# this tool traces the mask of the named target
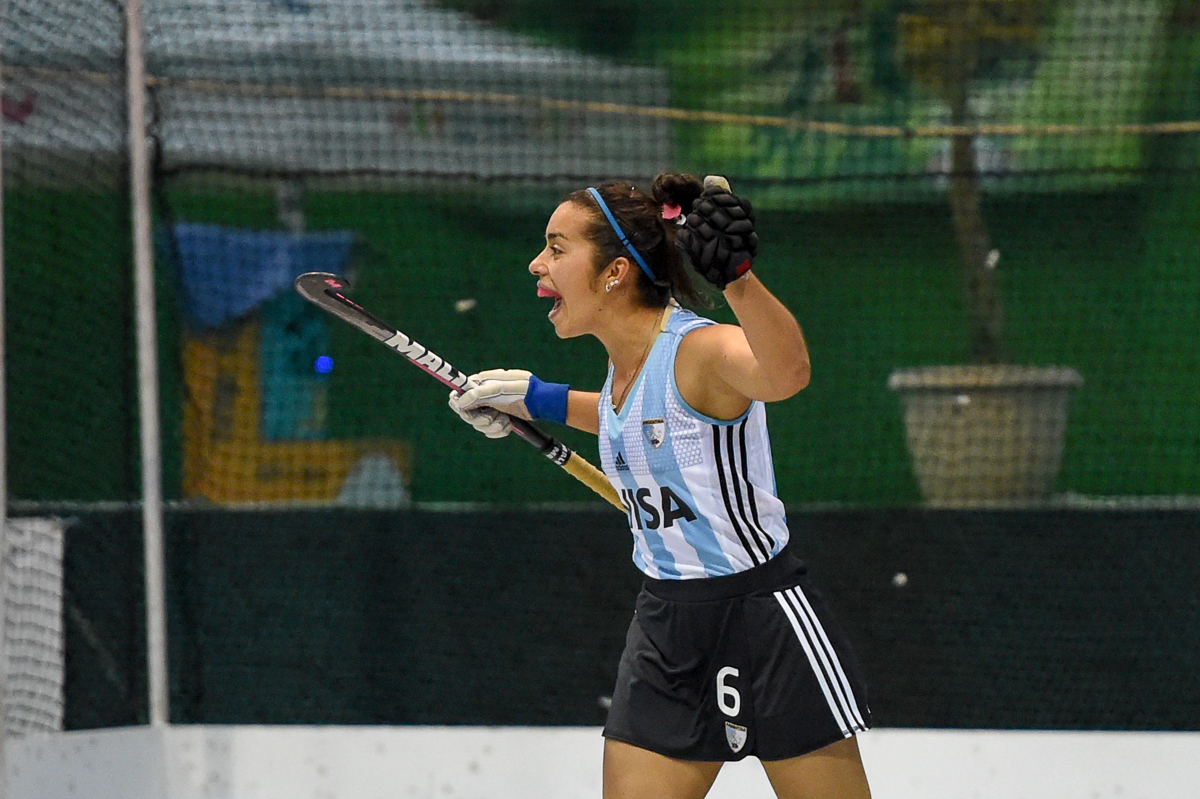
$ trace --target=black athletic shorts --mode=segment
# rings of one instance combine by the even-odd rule
[[[733,761],[752,755],[764,760],[780,760],[805,754],[869,728],[870,718],[863,682],[848,643],[833,622],[821,596],[808,584],[806,566],[786,549],[770,561],[748,571],[724,577],[678,581],[648,579],[640,593],[620,664],[604,736],[675,758],[708,761]]]

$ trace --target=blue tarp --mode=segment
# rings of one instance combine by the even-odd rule
[[[307,271],[343,272],[353,243],[353,233],[342,231],[295,234],[283,231],[257,231],[181,222],[173,228],[181,260],[185,306],[191,322],[197,329],[208,329],[244,315],[283,291],[290,291],[295,277]]]

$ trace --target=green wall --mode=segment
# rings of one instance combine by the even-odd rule
[[[135,499],[137,494],[136,359],[133,343],[133,293],[127,199],[114,192],[66,192],[8,189],[4,197],[8,466],[9,494],[12,499],[45,500],[61,499],[82,500]]]
[[[1200,317],[1199,193],[1194,186],[1165,186],[1116,194],[1006,198],[987,208],[1000,268],[1013,362],[1074,366],[1086,381],[1074,400],[1059,490],[1092,495],[1200,494],[1200,424],[1193,378],[1198,369],[1193,320]],[[787,502],[908,503],[918,498],[905,453],[897,400],[884,386],[894,368],[957,362],[967,350],[965,316],[948,213],[942,205],[879,205],[806,213],[765,212],[761,216],[762,251],[755,269],[797,314],[809,338],[815,372],[810,388],[769,410],[781,494]],[[6,195],[11,493],[14,500],[121,499],[136,496],[137,474],[131,295],[123,204],[114,197],[12,190]],[[594,340],[556,340],[526,269],[557,196],[482,191],[458,195],[310,192],[305,206],[310,229],[354,229],[365,244],[355,264],[354,296],[371,310],[463,368],[526,367],[549,379],[598,390],[605,371],[604,352]],[[590,499],[588,492],[516,439],[496,443],[473,433],[445,408],[445,390],[366,337],[331,319],[336,365],[330,384],[330,434],[335,437],[390,436],[412,441],[417,458],[413,495],[420,500],[548,501]],[[159,263],[167,490],[178,492],[180,413],[179,322],[173,266],[167,257]],[[273,193],[176,191],[162,205],[174,220],[277,228]],[[568,429],[561,438],[594,460],[595,441]],[[479,301],[473,311],[457,313],[453,304],[464,297]]]

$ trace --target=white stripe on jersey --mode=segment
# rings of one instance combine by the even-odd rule
[[[848,679],[836,654],[812,608],[799,586],[773,594],[787,616],[807,656],[814,675],[818,681],[831,713],[845,738],[867,729]]]
[[[748,418],[739,423],[722,428],[712,426],[713,445],[721,494],[727,517],[744,549],[756,566],[769,560],[774,550],[774,540],[765,530],[758,518],[755,490],[749,479],[745,436]]]
[[[651,565],[651,569],[642,569],[646,574],[656,579],[678,578],[685,573],[704,573],[704,565],[695,547],[670,547],[659,532],[650,528],[641,522],[641,502],[645,500],[638,497],[639,488],[650,492],[652,505],[653,495],[658,486],[650,472],[646,449],[647,443],[641,434],[627,440],[626,455],[630,469],[622,476],[621,485],[634,493],[630,505],[634,505],[637,515],[631,521],[631,530],[634,534],[636,545],[642,552],[643,561]],[[644,392],[640,390],[629,400],[628,419],[641,420],[642,416]]]

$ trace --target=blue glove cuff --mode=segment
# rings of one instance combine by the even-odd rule
[[[569,385],[543,382],[531,374],[525,400],[525,406],[533,419],[538,420],[548,420],[561,424],[566,424]]]

